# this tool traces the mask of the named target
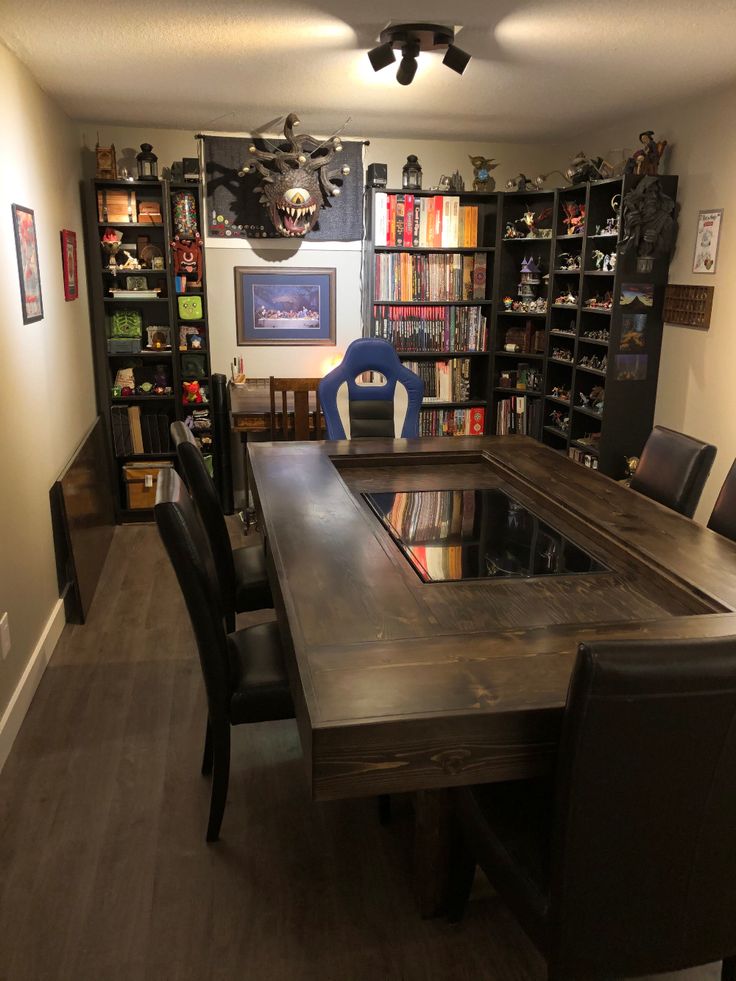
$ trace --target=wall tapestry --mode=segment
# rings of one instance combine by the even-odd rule
[[[264,153],[273,153],[274,149],[288,151],[291,147],[286,139],[265,140],[260,138],[204,136],[204,160],[207,191],[207,228],[209,237],[250,239],[283,237],[274,226],[267,211],[259,201],[260,196],[255,190],[264,179],[259,172],[239,174],[252,157],[248,148],[253,145]],[[355,241],[363,238],[363,145],[361,141],[342,141],[339,164],[350,167],[349,177],[336,176],[332,182],[342,190],[338,197],[327,197],[314,228],[303,237],[308,241]]]

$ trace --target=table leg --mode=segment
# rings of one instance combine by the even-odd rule
[[[249,460],[248,455],[248,435],[246,430],[240,433],[243,450],[244,472],[244,483],[245,505],[243,511],[243,523],[246,535],[255,522],[255,509],[251,503],[250,490]]]
[[[447,789],[417,791],[415,798],[414,874],[416,899],[422,917],[429,918],[442,914],[446,895],[449,870],[452,826],[451,817],[451,797]]]

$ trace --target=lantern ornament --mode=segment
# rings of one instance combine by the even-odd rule
[[[157,164],[158,160],[157,156],[152,151],[152,145],[144,142],[141,146],[141,152],[136,156],[138,171],[138,179],[144,181],[158,181],[158,168]]]
[[[417,156],[412,154],[407,157],[407,161],[402,170],[402,187],[405,189],[412,189],[419,190],[422,186],[422,168],[418,161]]]

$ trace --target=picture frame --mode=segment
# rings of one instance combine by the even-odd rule
[[[696,274],[715,274],[716,270],[719,244],[723,214],[723,209],[712,209],[708,210],[699,210],[698,215],[696,237],[693,258],[692,272]]]
[[[79,295],[78,282],[77,247],[77,239],[74,231],[64,229],[60,231],[64,288],[64,295],[65,301],[72,301],[77,299]]]
[[[44,317],[34,210],[21,205],[11,204],[18,269],[23,322],[26,325],[40,320]]]
[[[312,268],[274,269],[255,267],[235,267],[235,289],[237,342],[238,346],[269,345],[335,346],[336,342],[336,268]]]

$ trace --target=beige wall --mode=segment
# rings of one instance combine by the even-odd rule
[[[736,85],[718,92],[645,113],[640,112],[588,134],[570,139],[566,152],[584,148],[587,152],[605,154],[610,147],[637,147],[640,130],[653,128],[657,136],[671,141],[664,160],[664,171],[679,175],[680,227],[677,246],[670,270],[670,283],[711,285],[715,287],[711,326],[708,332],[670,325],[665,325],[655,421],[715,444],[719,452],[695,518],[706,522],[722,482],[736,455],[736,390],[733,381],[736,364],[736,331],[734,273],[736,262],[736,136],[732,123],[736,106]],[[698,210],[711,208],[725,208],[716,275],[692,274],[692,266]],[[563,153],[555,166],[566,161]]]
[[[254,248],[241,241],[213,239],[207,241],[208,293],[213,370],[227,373],[233,356],[244,356],[247,374],[253,377],[263,377],[272,374],[299,376],[320,376],[340,357],[349,343],[361,335],[361,243],[297,243],[272,239]],[[291,268],[299,266],[335,267],[337,283],[337,348],[267,347],[237,347],[235,325],[234,266],[272,266],[276,264]],[[389,185],[400,186],[402,169],[408,153],[416,153],[422,166],[424,187],[437,183],[441,175],[460,170],[468,188],[472,182],[472,167],[468,158],[470,154],[482,154],[499,159],[499,167],[494,172],[498,188],[521,170],[531,177],[544,170],[550,156],[549,149],[539,145],[417,140],[372,139],[366,148],[365,163],[379,161],[387,164]],[[196,156],[197,150],[194,134],[176,130],[132,128],[79,124],[78,132],[87,173],[93,173],[94,162],[92,152],[99,133],[101,143],[115,143],[119,158],[132,168],[134,155],[143,140],[151,142],[159,158],[160,168],[183,156]],[[361,137],[344,133],[345,139]],[[305,113],[303,124],[307,127],[308,119]]]
[[[57,604],[58,596],[48,497],[50,487],[95,418],[89,321],[83,260],[83,244],[79,184],[81,173],[76,133],[70,121],[37,85],[27,70],[4,46],[0,45],[0,89],[3,93],[3,148],[0,157],[0,269],[2,377],[0,440],[1,479],[0,490],[0,613],[8,610],[13,650],[0,665],[0,718],[6,708]],[[22,204],[35,210],[45,319],[23,326],[10,203]],[[70,229],[77,233],[80,258],[80,300],[64,301],[59,230]]]

